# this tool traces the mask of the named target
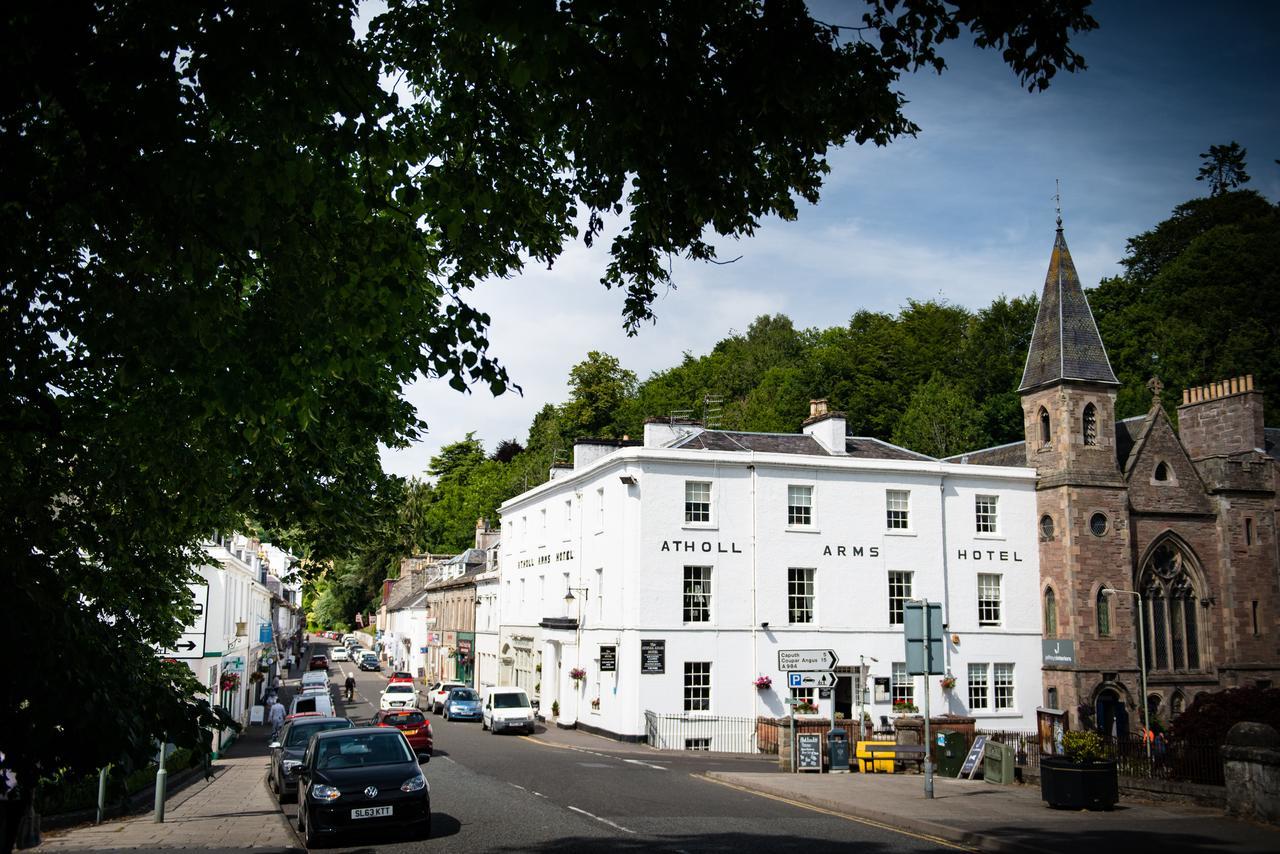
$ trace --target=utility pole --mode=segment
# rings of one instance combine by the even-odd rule
[[[1139,633],[1138,648],[1140,668],[1141,709],[1144,728],[1143,739],[1148,761],[1151,761],[1151,740],[1147,737],[1150,731],[1147,692],[1145,652],[1146,637],[1143,612],[1143,603],[1141,594],[1135,591],[1104,587],[1103,592],[1109,594],[1126,594],[1135,596],[1135,606],[1137,611]]]

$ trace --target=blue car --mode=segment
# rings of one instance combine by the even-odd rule
[[[443,704],[443,712],[446,720],[478,720],[482,719],[481,699],[479,694],[476,690],[469,688],[456,688],[451,690]]]

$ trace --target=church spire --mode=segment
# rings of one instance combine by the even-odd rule
[[[1059,213],[1055,240],[1022,380],[1019,392],[1066,380],[1075,380],[1119,386],[1111,367],[1065,240]]]

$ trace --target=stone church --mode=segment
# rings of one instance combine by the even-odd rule
[[[1110,734],[1140,727],[1143,663],[1150,720],[1168,724],[1201,692],[1248,685],[1273,686],[1280,675],[1280,555],[1277,544],[1277,464],[1280,454],[1280,430],[1263,427],[1263,396],[1250,375],[1183,390],[1175,427],[1160,404],[1160,381],[1151,380],[1152,402],[1146,416],[1115,420],[1117,381],[1069,253],[1060,219],[1021,386],[1025,441],[959,455],[948,461],[980,465],[1025,465],[1036,468],[1043,638],[1063,640],[1054,656],[1045,651],[1043,705],[1069,711],[1073,728],[1093,726]]]

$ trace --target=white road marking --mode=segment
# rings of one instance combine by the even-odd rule
[[[532,794],[541,798],[547,798],[547,795],[540,793],[541,792],[531,791]]]
[[[522,791],[526,791],[528,790],[524,787],[518,784],[514,783],[510,783],[508,784]]]
[[[610,820],[597,816],[579,808],[570,805],[567,808],[612,827],[619,830],[633,835],[636,831],[624,827]]]
[[[653,769],[666,771],[668,769],[662,766],[657,765],[634,759],[625,759],[622,761],[629,763],[639,765]]]

